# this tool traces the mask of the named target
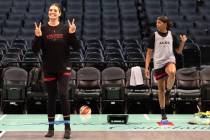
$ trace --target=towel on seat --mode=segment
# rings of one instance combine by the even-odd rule
[[[132,86],[143,85],[144,84],[143,79],[141,68],[138,66],[134,66],[136,67],[132,67],[131,70],[130,82],[130,86]]]

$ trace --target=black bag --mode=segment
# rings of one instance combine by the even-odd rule
[[[28,81],[29,87],[30,87],[32,91],[43,91],[43,81],[42,72],[41,68],[35,67],[34,67],[30,70],[29,75],[29,83]]]

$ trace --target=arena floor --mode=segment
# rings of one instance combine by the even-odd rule
[[[182,115],[174,114],[168,115],[169,121],[172,122],[170,125],[160,125],[156,122],[160,121],[160,114],[140,114],[136,115],[132,114],[133,115],[128,115],[128,120],[127,124],[109,124],[107,121],[107,115],[93,115],[86,117],[82,117],[79,115],[71,115],[71,124],[72,132],[71,139],[76,140],[128,140],[149,140],[153,139],[162,140],[173,140],[177,139],[188,140],[205,140],[209,139],[210,135],[210,125],[192,125],[187,123],[194,118],[193,114]],[[20,115],[2,114],[0,117],[0,139],[7,140],[31,140],[35,139],[44,140],[49,139],[44,137],[44,133],[45,134],[48,127],[47,120],[47,115],[44,114],[40,115]],[[56,140],[63,139],[63,131],[64,127],[62,121],[62,115],[56,115],[55,136],[52,138]]]

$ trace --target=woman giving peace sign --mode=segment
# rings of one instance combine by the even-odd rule
[[[61,15],[61,9],[58,3],[54,3],[49,7],[48,16],[49,20],[48,20],[47,24],[43,25],[43,27],[41,23],[35,23],[35,36],[34,41],[32,47],[33,52],[38,52],[41,48],[42,52],[42,68],[44,76],[44,81],[47,93],[48,93],[48,118],[49,126],[48,131],[45,137],[54,137],[54,122],[56,111],[56,101],[57,93],[59,94],[61,103],[61,110],[62,110],[65,127],[65,131],[64,136],[65,139],[70,139],[71,129],[69,121],[70,121],[70,106],[68,100],[68,82],[71,75],[71,69],[69,65],[68,59],[70,54],[68,53],[70,52],[69,45],[76,49],[78,49],[80,45],[75,35],[76,33],[76,29],[75,20],[69,21],[68,19],[68,25],[62,24],[59,19]]]

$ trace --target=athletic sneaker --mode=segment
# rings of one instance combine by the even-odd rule
[[[162,118],[160,119],[164,120],[167,120],[167,118],[166,114],[162,114]]]

